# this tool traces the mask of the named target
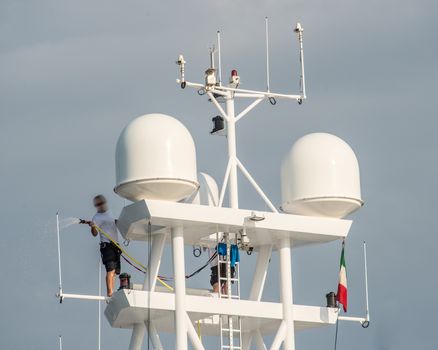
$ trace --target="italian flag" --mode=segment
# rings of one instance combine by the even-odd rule
[[[347,282],[346,267],[344,251],[345,249],[345,245],[343,241],[340,262],[339,281],[337,294],[336,299],[339,303],[343,305],[343,308],[344,312],[347,312]]]

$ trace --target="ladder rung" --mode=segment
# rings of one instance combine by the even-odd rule
[[[233,329],[231,330],[227,328],[223,328],[222,331],[226,331],[228,332],[232,331],[233,332],[239,333],[242,331],[239,329]]]

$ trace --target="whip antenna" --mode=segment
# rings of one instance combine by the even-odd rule
[[[268,17],[265,17],[265,32],[266,52],[266,77],[267,83],[266,81],[267,87],[267,92],[270,92],[270,70],[269,51],[269,28]]]
[[[62,302],[62,281],[61,264],[61,260],[60,241],[60,231],[59,216],[59,212],[57,212],[56,215],[56,224],[57,240],[58,260],[58,268],[59,288],[59,292],[60,302]]]
[[[218,83],[220,87],[222,84],[222,75],[221,56],[221,36],[220,31],[217,31],[217,44],[218,62]]]

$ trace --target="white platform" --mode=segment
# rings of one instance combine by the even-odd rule
[[[202,335],[218,335],[219,315],[240,315],[242,319],[242,332],[248,332],[259,329],[263,335],[270,335],[275,334],[283,318],[281,303],[269,302],[261,302],[241,300],[218,299],[213,297],[186,294],[186,309],[191,320],[195,323],[200,319]],[[105,311],[105,315],[112,327],[121,328],[132,328],[135,323],[141,323],[147,320],[150,315],[158,332],[175,333],[174,322],[175,298],[173,293],[140,291],[136,290],[120,290],[114,294]],[[317,327],[336,323],[336,309],[323,307],[294,305],[295,330]]]
[[[270,244],[275,245],[280,238],[289,237],[293,240],[293,246],[317,243],[321,243],[346,238],[352,222],[348,220],[303,216],[269,212],[256,212],[256,216],[266,218],[261,221],[255,221],[249,220],[253,213],[249,210],[218,207],[150,200],[142,200],[125,207],[120,216],[118,222],[119,229],[124,238],[130,240],[147,240],[148,223],[150,220],[152,234],[170,232],[171,228],[181,226],[184,230],[184,240],[186,245],[198,244],[202,242],[208,244],[208,236],[217,232],[224,232],[237,233],[244,228],[252,246],[256,247],[261,245]]]

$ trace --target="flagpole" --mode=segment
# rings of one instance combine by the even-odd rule
[[[368,321],[370,320],[369,311],[369,301],[368,286],[368,282],[367,263],[367,258],[366,241],[364,241],[363,244],[364,264],[365,283],[365,287],[366,305],[366,320]]]

